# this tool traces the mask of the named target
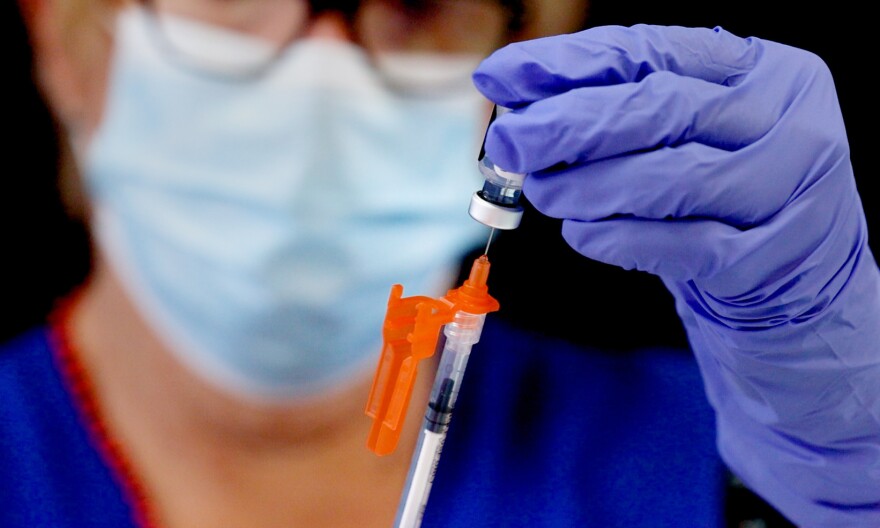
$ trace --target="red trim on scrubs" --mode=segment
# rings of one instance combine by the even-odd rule
[[[71,338],[70,316],[78,295],[74,294],[62,301],[49,318],[50,342],[55,362],[82,422],[88,432],[93,444],[117,480],[127,501],[131,508],[133,520],[140,528],[161,528],[156,520],[143,486],[118,440],[111,436],[101,413],[101,409],[96,399],[92,381],[80,361],[80,356]]]

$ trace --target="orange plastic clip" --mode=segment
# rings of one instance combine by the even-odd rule
[[[434,355],[442,326],[452,321],[456,312],[461,311],[473,314],[483,314],[499,310],[499,304],[488,292],[487,282],[490,264],[486,254],[474,260],[468,279],[458,288],[448,291],[444,297],[437,299],[424,296],[402,297],[403,287],[399,283],[392,286],[383,328],[383,346],[365,413],[374,420],[366,445],[377,455],[390,454],[396,449],[411,397],[420,361]]]

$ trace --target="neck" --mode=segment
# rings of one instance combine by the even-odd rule
[[[243,399],[221,391],[194,375],[176,359],[137,312],[110,269],[99,261],[71,316],[71,340],[95,390],[96,404],[110,434],[121,446],[165,526],[227,524],[229,519],[241,518],[247,526],[289,525],[292,518],[332,526],[332,516],[341,514],[350,522],[353,507],[368,507],[362,518],[378,517],[377,524],[389,526],[403,484],[430,385],[430,374],[424,371],[399,448],[393,455],[379,459],[364,447],[370,423],[363,413],[371,380],[364,378],[333,394],[306,402],[273,405]],[[347,511],[338,507],[347,497],[352,503]],[[292,497],[310,499],[290,501]]]

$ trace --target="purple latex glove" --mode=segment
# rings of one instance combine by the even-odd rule
[[[832,77],[824,62],[811,53],[766,40],[736,37],[723,29],[642,26],[598,27],[578,33],[507,45],[484,61],[473,75],[476,86],[491,101],[514,110],[499,117],[488,130],[485,147],[492,160],[505,170],[528,173],[523,191],[532,204],[546,215],[563,219],[563,236],[576,251],[596,260],[658,274],[672,292],[703,373],[709,398],[718,414],[719,450],[732,469],[750,486],[800,526],[880,526],[880,274],[867,244],[866,226],[849,159],[849,147]]]

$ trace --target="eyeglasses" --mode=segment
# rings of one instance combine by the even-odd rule
[[[506,41],[522,24],[523,0],[222,0],[141,0],[153,19],[163,45],[184,65],[211,74],[239,78],[255,77],[266,71],[289,45],[305,35],[317,16],[331,12],[344,18],[349,38],[368,52],[377,68],[382,70],[382,56],[423,53],[485,57]],[[220,32],[227,41],[231,33],[242,37],[235,47],[239,52],[230,54],[226,45],[222,57],[212,49]]]

